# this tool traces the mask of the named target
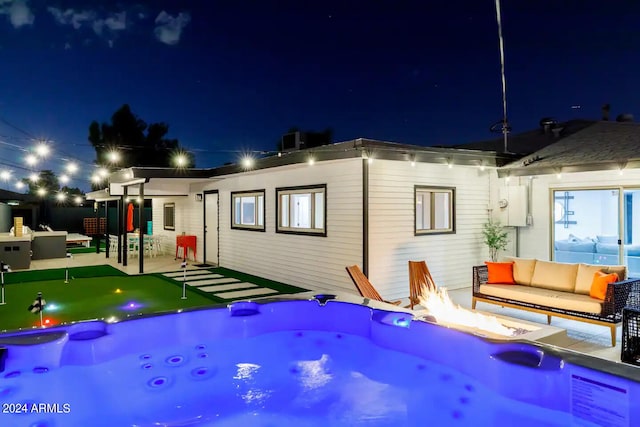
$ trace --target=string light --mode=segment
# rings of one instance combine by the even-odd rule
[[[35,147],[35,151],[37,155],[43,158],[49,155],[50,151],[50,150],[49,146],[45,143],[41,143]]]
[[[78,171],[78,167],[76,163],[72,162],[71,162],[66,165],[66,170],[69,174],[73,174],[77,172]]]
[[[36,156],[32,154],[28,154],[25,158],[25,162],[30,166],[34,166],[37,164],[38,160]]]

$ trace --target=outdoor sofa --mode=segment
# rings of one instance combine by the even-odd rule
[[[549,324],[553,316],[610,327],[612,347],[616,345],[616,326],[622,322],[622,311],[631,292],[640,290],[640,279],[627,279],[627,266],[613,266],[578,263],[565,263],[519,258],[505,258],[505,263],[512,263],[513,279],[512,284],[500,283],[489,283],[489,265],[473,266],[473,286],[472,309],[476,307],[477,302],[483,302],[530,311],[547,315],[547,321]],[[610,273],[617,273],[618,281],[604,284],[601,288],[602,299],[591,297],[595,273],[599,276],[611,278]]]

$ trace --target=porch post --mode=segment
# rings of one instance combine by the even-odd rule
[[[122,245],[121,232],[122,218],[121,220],[122,209],[121,207],[122,199],[118,199],[116,203],[116,221],[117,227],[116,231],[117,239],[117,262],[120,263],[122,262]]]
[[[109,200],[106,200],[105,203],[105,257],[109,259],[110,253],[110,249],[109,228]]]
[[[144,269],[144,251],[145,253],[144,230],[143,226],[144,220],[144,183],[139,183],[139,195],[140,199],[139,208],[139,230],[138,241],[139,273],[143,275]]]
[[[126,200],[128,196],[128,186],[123,186],[122,207],[122,223],[121,221],[122,229],[122,262],[123,266],[127,266],[127,251],[128,247],[127,224],[126,225],[127,217],[127,204]]]

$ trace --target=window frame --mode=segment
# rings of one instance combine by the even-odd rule
[[[168,230],[175,231],[175,203],[164,203],[163,206],[163,226],[164,230]],[[168,220],[167,210],[169,209],[171,210],[171,214],[170,216],[172,221],[170,222],[166,221]]]
[[[264,232],[266,231],[266,200],[265,189],[256,189],[258,190],[238,191],[230,192],[231,208],[231,217],[230,219],[231,229]],[[236,197],[255,197],[255,204],[254,213],[257,223],[259,218],[258,205],[258,197],[262,196],[262,225],[255,225],[237,224],[235,221],[235,216],[236,212],[235,201]]]
[[[413,206],[414,220],[414,236],[445,234],[456,234],[456,223],[455,219],[456,207],[456,187],[420,185],[415,185],[414,188]],[[435,194],[440,193],[447,193],[450,195],[449,218],[449,228],[445,229],[423,229],[418,229],[418,225],[417,198],[419,193],[427,193],[431,193],[430,201],[431,199],[430,212],[431,224],[434,223],[435,212],[433,207]]]
[[[276,229],[276,233],[314,236],[327,237],[327,183],[324,184],[320,184],[286,187],[279,187],[275,189],[276,207],[275,223]],[[319,229],[310,228],[306,229],[291,227],[281,227],[282,210],[281,195],[304,194],[316,194],[323,193],[323,227]],[[316,216],[315,203],[315,197],[311,197],[311,215],[312,226]],[[288,214],[290,218],[291,213]],[[290,203],[289,208],[290,211]]]

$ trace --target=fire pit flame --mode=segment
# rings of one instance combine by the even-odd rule
[[[419,298],[419,304],[425,308],[429,314],[436,318],[438,323],[455,325],[482,330],[496,334],[510,337],[516,335],[517,331],[504,325],[495,317],[486,315],[462,308],[458,305],[454,304],[448,295],[446,288],[439,288],[435,290],[430,290],[423,288],[422,294]]]

